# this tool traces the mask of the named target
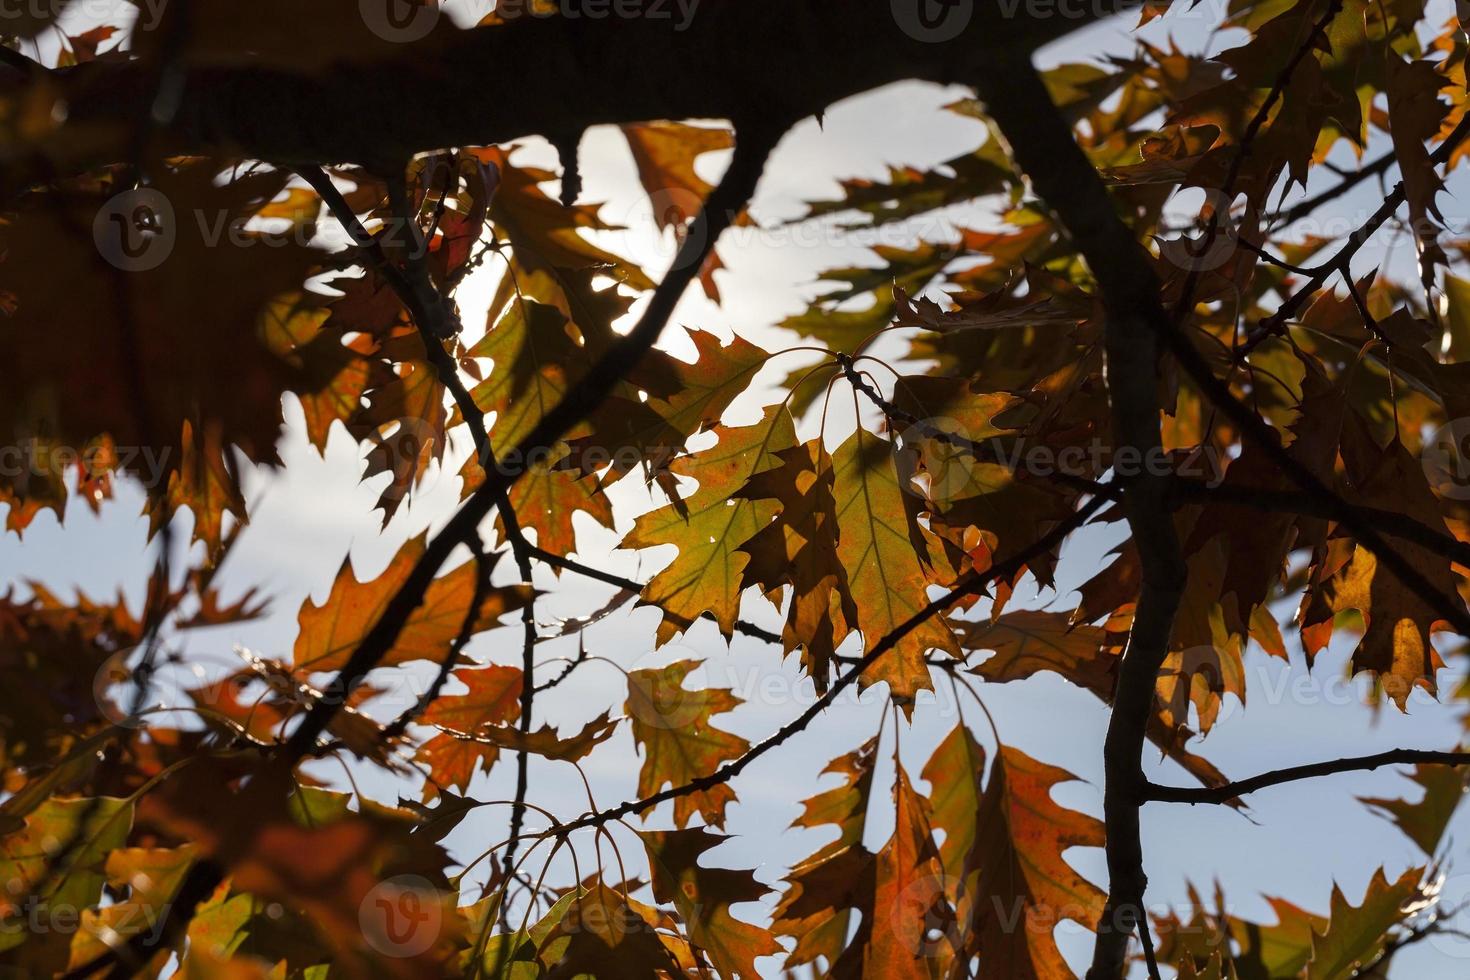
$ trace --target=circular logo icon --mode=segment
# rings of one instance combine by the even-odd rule
[[[413,957],[428,951],[439,938],[443,925],[443,904],[439,890],[421,876],[405,874],[386,879],[372,888],[362,901],[359,911],[359,924],[368,945],[382,955],[399,958]]]
[[[964,886],[961,879],[945,874],[923,876],[914,880],[895,897],[889,911],[894,934],[908,937],[915,945],[914,954],[923,958],[952,955],[960,949],[962,938],[960,927],[952,903],[952,897],[963,896]]]
[[[420,417],[403,417],[366,434],[368,444],[365,479],[387,472],[393,477],[381,493],[381,499],[400,502],[413,493],[422,496],[430,489],[426,481],[430,465],[433,461],[438,437],[431,423]]]
[[[1443,875],[1424,884],[1424,899],[1432,909],[1437,920],[1450,928],[1429,929],[1427,939],[1430,946],[1444,956],[1456,959],[1470,959],[1470,934],[1459,928],[1451,911],[1458,911],[1470,904],[1470,874],[1458,874],[1451,876]]]
[[[394,43],[410,43],[423,39],[435,28],[441,14],[437,0],[359,0],[359,10],[362,20],[372,33],[384,40]]]
[[[1463,417],[1451,421],[1438,429],[1425,441],[1421,454],[1421,463],[1430,486],[1442,497],[1458,500],[1470,500],[1470,417]]]
[[[137,188],[114,195],[98,210],[93,223],[94,240],[100,253],[108,263],[125,272],[148,271],[161,265],[172,252],[177,236],[177,228],[173,207],[165,195],[153,188]]]
[[[951,418],[937,417],[918,420],[898,432],[898,440],[914,471],[912,475],[919,477],[929,500],[939,506],[975,492],[972,478],[980,461],[975,454],[976,447],[963,423]],[[913,480],[901,479],[899,484],[905,492],[918,495],[919,491]]]
[[[892,14],[896,23],[909,37],[922,42],[941,43],[953,40],[968,26],[973,14],[973,0],[890,0]]]
[[[1212,240],[1206,232],[1194,237],[1182,234],[1176,238],[1159,240],[1161,255],[1174,266],[1187,271],[1208,272],[1219,268],[1231,259],[1237,249],[1233,227],[1227,226],[1217,229]]]
[[[1203,644],[1189,647],[1170,655],[1159,669],[1157,677],[1156,708],[1167,711],[1173,724],[1182,726],[1188,723],[1191,704],[1195,707],[1202,732],[1207,732],[1215,725],[1232,717],[1240,706],[1239,696],[1229,696],[1226,672],[1237,666],[1244,671],[1240,656],[1229,648]]]
[[[645,226],[651,222],[653,237],[663,250],[667,249],[668,238],[662,233],[668,229],[673,228],[674,269],[680,267],[689,255],[697,255],[704,244],[705,227],[696,222],[704,203],[699,195],[681,188],[669,188],[649,194],[650,211],[646,214],[640,211],[635,215],[633,227]],[[693,236],[701,236],[696,241]]]
[[[1211,188],[1205,191],[1205,201],[1210,213],[1219,218],[1212,236],[1205,228],[1193,236],[1184,234],[1169,240],[1159,239],[1160,253],[1164,259],[1180,269],[1193,272],[1208,272],[1219,268],[1233,257],[1237,249],[1238,229],[1230,217],[1230,199],[1220,190]]]
[[[683,729],[698,721],[707,709],[711,697],[723,697],[724,687],[711,681],[706,660],[690,649],[676,642],[644,653],[627,666],[628,707],[630,715],[643,724],[667,730]],[[711,688],[721,691],[720,695],[711,695]]]
[[[133,672],[128,663],[138,648],[134,646],[114,653],[104,661],[94,676],[93,685],[94,700],[101,715],[115,725],[130,728],[143,727],[144,721],[140,714],[132,709],[137,695],[132,683]]]

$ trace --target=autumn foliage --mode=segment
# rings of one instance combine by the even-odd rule
[[[578,4],[509,4],[472,27],[395,0],[396,20],[359,4],[179,0],[71,33],[53,10],[0,22],[9,43],[0,70],[0,445],[0,499],[13,534],[140,483],[160,557],[143,601],[56,593],[17,568],[0,600],[0,968],[15,976],[442,977],[1072,977],[1055,929],[1070,922],[1097,933],[1090,977],[1381,977],[1398,951],[1442,927],[1436,885],[1467,758],[1441,744],[1242,779],[1215,766],[1201,745],[1229,701],[1246,701],[1246,652],[1310,663],[1337,640],[1387,712],[1427,693],[1463,714],[1463,694],[1437,684],[1469,631],[1470,241],[1444,217],[1444,178],[1468,152],[1466,33],[1425,0],[1156,0],[1119,18],[1211,17],[1232,41],[1215,58],[1139,41],[1131,55],[1032,69],[1032,49],[1079,26],[1022,4],[980,7],[953,37],[926,37],[891,4],[704,0],[685,24],[571,16]],[[747,204],[785,130],[839,98],[907,77],[971,85],[937,123],[980,133],[977,148],[931,169],[895,164],[886,179],[849,179],[800,219],[866,229],[906,226],[960,203],[984,201],[998,220],[830,270],[812,307],[777,324],[789,350],[690,324],[673,355],[671,309],[687,286],[721,302],[721,232],[762,227]],[[1185,802],[1248,808],[1248,794],[1280,781],[1413,761],[1411,799],[1364,799],[1424,852],[1424,866],[1248,922],[1202,882],[1189,909],[1145,909],[1139,808]],[[311,445],[351,437],[387,527],[435,474],[457,481],[461,505],[368,576],[344,556],[336,579],[302,604],[290,649],[246,650],[203,682],[169,651],[175,638],[260,617],[271,589],[224,591],[215,574],[252,531],[241,469],[279,467],[284,398],[298,403]],[[746,767],[812,726],[842,726],[845,691],[893,706],[809,787],[797,775],[775,789],[803,805],[794,826],[823,843],[775,884],[715,858]],[[998,731],[984,707],[1039,674],[1057,675],[1110,707],[1104,813],[1082,812],[1053,794],[1076,777]],[[588,125],[619,124],[656,222],[680,247],[670,267],[646,270],[593,240],[617,225],[580,188],[577,142]],[[761,741],[732,731],[742,696],[701,679],[737,634],[791,657],[816,697]],[[587,767],[619,739],[639,753],[619,801],[554,813],[539,796],[528,761]],[[952,690],[962,711],[922,768],[904,764],[897,742],[936,685]],[[1110,527],[1122,541],[1078,589],[1047,602],[1074,531]],[[654,607],[650,666],[596,648],[594,623],[637,606]],[[619,530],[650,572],[632,580],[577,557],[588,524]],[[615,680],[577,726],[547,720],[570,674],[598,670]],[[1320,231],[1300,225],[1367,181],[1382,181],[1382,208]],[[575,578],[604,592],[576,618],[548,614],[547,596]],[[493,283],[485,322],[463,323],[457,292],[472,275]],[[502,832],[468,855],[443,843],[472,813]],[[393,779],[398,799],[360,794],[343,771]],[[1105,848],[1107,880],[1079,873],[1071,848]],[[559,170],[530,165],[523,144],[541,135],[558,150]],[[1355,262],[1368,240],[1397,230],[1389,264]],[[1184,787],[1146,780],[1143,754],[1168,757]],[[513,800],[477,796],[493,770],[516,773]],[[510,72],[493,98],[471,94],[495,64]],[[573,878],[546,872],[565,847],[582,858]],[[70,910],[72,927],[35,928],[37,910]],[[168,684],[183,687],[183,710],[154,707]],[[543,643],[571,636],[575,656],[547,656]],[[837,402],[856,428],[827,425]],[[653,505],[627,512],[630,486]]]

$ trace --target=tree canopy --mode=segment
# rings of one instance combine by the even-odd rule
[[[1442,890],[1468,753],[1427,743],[1226,775],[1199,742],[1247,692],[1246,654],[1311,663],[1336,642],[1385,714],[1419,703],[1460,719],[1466,691],[1440,687],[1470,634],[1470,237],[1446,210],[1446,180],[1470,151],[1467,37],[1452,9],[1424,0],[891,0],[504,0],[482,16],[427,0],[142,0],[103,9],[87,0],[39,0],[0,11],[0,503],[14,535],[141,487],[157,555],[141,601],[60,593],[15,568],[0,599],[0,968],[19,976],[352,977],[1073,977],[1056,932],[1066,922],[1091,931],[1089,978],[1383,977],[1404,949],[1458,927]],[[931,167],[895,163],[784,225],[919,230],[912,245],[874,244],[867,265],[829,269],[809,309],[770,325],[784,347],[675,320],[686,291],[725,303],[723,263],[747,233],[779,230],[749,205],[789,131],[843,100],[906,81],[964,87],[934,123],[982,132],[978,147]],[[1242,917],[1219,888],[1178,909],[1148,901],[1143,809],[1184,803],[1240,810],[1271,786],[1392,765],[1412,766],[1410,798],[1363,798],[1423,853],[1421,864],[1302,905],[1271,898],[1275,922]],[[371,574],[349,560],[296,614],[294,641],[207,671],[180,649],[188,636],[263,616],[272,582],[226,589],[218,573],[252,532],[243,472],[277,469],[290,403],[315,450],[350,438],[386,529],[442,475],[459,501]],[[775,884],[714,857],[749,768],[818,726],[839,726],[856,693],[887,708],[811,785],[761,786],[802,805],[794,826],[825,842]],[[1005,739],[986,708],[1038,674],[1063,679],[1108,709],[1100,813],[1053,793],[1076,779],[1041,743]],[[578,148],[594,126],[624,139],[670,261],[641,265],[606,243],[620,225],[585,190]],[[789,656],[812,693],[759,739],[732,730],[745,693],[705,681],[737,636]],[[1138,39],[1130,53],[1052,64],[1037,50],[1109,17],[1122,26],[1194,18],[1224,42],[1200,52]],[[619,739],[638,752],[619,799],[567,810],[537,796],[536,765],[592,770]],[[959,708],[922,767],[903,758],[898,743],[942,687]],[[1120,543],[1076,590],[1057,588],[1071,540],[1102,527]],[[648,659],[598,645],[598,622],[649,606]],[[648,570],[636,578],[584,559],[588,528],[612,530]],[[553,709],[592,670],[605,697],[571,724]],[[498,833],[468,853],[445,842],[458,826],[491,813]],[[993,220],[931,235],[956,205],[982,205]],[[465,316],[468,282],[490,283],[483,324]],[[573,582],[601,591],[573,616],[558,602]],[[1074,848],[1103,849],[1106,877],[1079,872]],[[509,799],[483,794],[490,771],[514,773]],[[1373,209],[1345,215],[1344,197],[1380,186]],[[531,162],[529,144],[555,148],[556,168]]]

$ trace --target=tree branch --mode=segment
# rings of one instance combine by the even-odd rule
[[[596,408],[623,377],[629,373],[658,338],[689,282],[694,278],[715,241],[746,204],[755,187],[771,149],[790,120],[766,116],[762,121],[737,128],[737,146],[729,168],[703,206],[672,265],[634,328],[609,349],[578,384],[534,426],[508,461],[486,471],[484,483],[471,495],[440,532],[433,537],[400,588],[334,680],[332,690],[350,693],[390,650],[447,556],[475,530],[524,470],[523,460],[535,458],[542,447],[551,445]],[[304,756],[336,711],[341,699],[316,704],[286,743],[285,756],[296,760]]]
[[[1058,548],[1068,535],[1084,524],[1110,499],[1099,494],[1093,497],[1070,517],[1021,552],[983,572],[969,572],[945,595],[933,600],[887,634],[868,652],[834,680],[827,692],[817,699],[801,714],[737,758],[690,782],[669,788],[639,800],[628,801],[608,809],[589,813],[552,829],[560,834],[598,826],[645,811],[665,802],[728,782],[758,758],[779,746],[804,729],[883,656],[896,647],[901,640],[930,618],[945,611],[961,599],[978,593],[992,582],[1010,578],[1034,561]]]
[[[1368,756],[1345,758],[1275,770],[1245,779],[1207,788],[1181,788],[1148,783],[1145,790],[1147,801],[1199,804],[1228,804],[1249,793],[1265,788],[1290,782],[1352,771],[1375,770],[1383,766],[1407,764],[1431,764],[1457,766],[1470,764],[1470,752],[1395,749]]]
[[[1177,479],[1174,488],[1175,496],[1181,500],[1242,506],[1266,512],[1298,514],[1338,521],[1345,508],[1362,525],[1375,527],[1392,536],[1412,543],[1470,569],[1470,544],[1420,522],[1401,512],[1335,502],[1311,491],[1236,486],[1226,483],[1211,487],[1198,481]]]
[[[1301,201],[1284,211],[1271,215],[1272,225],[1288,226],[1300,219],[1307,216],[1320,207],[1337,199],[1367,179],[1385,174],[1396,162],[1397,158],[1394,152],[1388,151],[1371,163],[1355,172],[1346,176],[1337,184]]]
[[[1116,212],[1106,190],[1027,56],[1010,57],[977,78],[977,89],[1022,170],[1067,229],[1098,282],[1106,312],[1107,379],[1116,443],[1147,459],[1162,451],[1160,409],[1156,394],[1159,343],[1173,328],[1159,300],[1160,286],[1146,254]],[[1121,977],[1126,963],[1128,939],[1135,929],[1147,929],[1141,905],[1146,885],[1139,824],[1139,805],[1145,781],[1140,763],[1158,674],[1164,660],[1186,571],[1169,504],[1171,479],[1145,469],[1124,492],[1124,509],[1143,567],[1143,585],[1122,663],[1104,749],[1106,845],[1110,892],[1099,928],[1089,980]]]
[[[1268,336],[1280,333],[1285,322],[1298,314],[1309,299],[1319,291],[1333,274],[1340,271],[1346,277],[1350,277],[1350,261],[1376,231],[1393,216],[1407,198],[1406,184],[1401,179],[1383,203],[1367,221],[1350,235],[1346,243],[1328,260],[1315,268],[1307,283],[1290,296],[1272,315],[1262,320],[1240,349],[1242,358]],[[1470,116],[1465,116],[1430,156],[1431,164],[1437,166],[1447,162],[1455,150],[1470,134]]]
[[[740,140],[728,169],[703,206],[664,280],[660,283],[640,320],[538,424],[521,444],[516,459],[527,459],[535,448],[552,443],[597,406],[656,341],[678,301],[719,236],[745,206],[761,174],[767,155],[785,129],[784,119],[774,129],[757,126],[736,132]],[[466,542],[521,470],[507,463],[486,473],[486,480],[432,539],[413,569],[332,683],[340,697],[318,700],[272,759],[272,765],[247,785],[242,801],[244,813],[274,791],[279,780],[312,753],[321,734],[354,689],[391,648],[445,560],[459,544]],[[67,974],[87,978],[110,966],[109,975],[120,978],[132,973],[127,964],[146,961],[156,950],[172,945],[200,902],[204,901],[225,877],[226,870],[214,859],[201,860],[190,869],[153,931],[141,932]],[[254,821],[236,829],[247,839],[259,828]]]
[[[1002,52],[1030,51],[1116,12],[1135,10],[1141,0],[1098,0],[1063,16],[1027,5],[975,3],[957,36],[940,41],[924,37],[915,13],[906,31],[901,5],[843,0],[703,0],[686,23],[674,16],[623,18],[594,15],[524,18],[513,24],[464,30],[441,29],[379,61],[340,64],[312,75],[256,66],[195,67],[183,78],[166,148],[169,153],[230,153],[287,164],[352,161],[367,166],[400,163],[418,152],[455,146],[501,143],[528,136],[580,132],[591,126],[663,119],[744,117],[757,107],[795,122],[853,95],[910,78],[947,84],[965,78]],[[146,110],[146,63],[93,62],[56,73],[71,123],[128,126]],[[114,152],[84,140],[16,150],[0,173],[0,183],[8,194],[58,172],[109,164]],[[515,97],[506,97],[506,80],[515,79]]]

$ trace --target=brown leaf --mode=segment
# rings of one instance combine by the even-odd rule
[[[649,860],[655,897],[661,902],[672,903],[683,920],[694,945],[707,954],[723,978],[759,977],[754,961],[758,958],[782,952],[768,930],[737,919],[729,910],[732,904],[760,901],[768,891],[749,871],[702,867],[699,856],[722,843],[726,838],[699,827],[675,831],[639,831]]]
[[[388,604],[424,552],[426,537],[421,535],[405,543],[379,577],[366,582],[357,580],[350,561],[344,561],[327,599],[319,606],[307,599],[298,615],[299,632],[294,649],[295,670],[300,674],[340,670],[386,609]],[[423,602],[409,615],[393,648],[380,660],[379,666],[393,666],[417,660],[442,660],[463,625],[473,597],[478,567],[472,560],[433,581],[426,591]],[[476,631],[494,628],[503,614],[521,608],[529,598],[528,586],[491,588],[484,597],[473,626]],[[491,567],[498,557],[488,557]]]
[[[454,677],[466,685],[466,693],[444,695],[431,704],[422,717],[425,724],[442,726],[460,732],[473,732],[484,726],[501,725],[519,718],[523,679],[521,669],[502,666],[455,670]],[[465,792],[477,770],[488,770],[499,757],[499,745],[461,739],[445,732],[431,738],[419,751],[418,757],[429,765],[433,781],[425,784],[425,793],[433,793],[435,782]]]
[[[1051,799],[1052,787],[1075,777],[1061,769],[1041,763],[1015,748],[1002,746],[976,816],[975,840],[966,868],[979,871],[968,955],[979,955],[983,978],[1046,978],[1070,976],[1053,937],[1053,927],[1064,918],[1095,929],[1105,902],[1105,894],[1071,868],[1062,853],[1071,846],[1102,846],[1106,837],[1100,820],[1060,806]]]
[[[639,669],[628,674],[628,696],[625,709],[630,717],[635,744],[645,750],[637,790],[640,798],[657,792],[668,785],[678,786],[714,772],[720,765],[745,753],[750,747],[749,741],[713,726],[712,717],[735,709],[743,700],[727,689],[688,690],[683,682],[699,662],[685,659],[661,668]],[[723,826],[726,806],[736,798],[728,783],[723,782],[707,789],[683,795],[674,800],[674,819],[677,826],[683,827],[696,812],[716,827]]]

